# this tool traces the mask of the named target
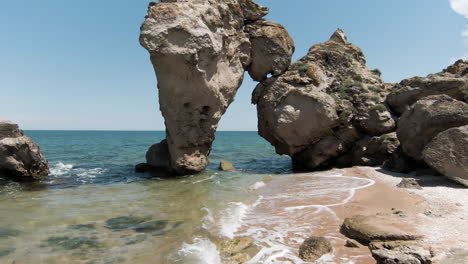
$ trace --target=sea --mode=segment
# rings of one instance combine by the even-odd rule
[[[147,148],[166,137],[163,131],[25,131],[26,135],[38,143],[49,162],[50,175],[43,180],[33,183],[19,183],[0,178],[0,264],[58,264],[71,263],[104,264],[118,263],[129,264],[164,263],[187,264],[227,264],[227,257],[220,250],[220,243],[240,236],[254,239],[256,249],[248,263],[306,263],[297,257],[300,244],[311,235],[322,234],[337,243],[345,243],[335,227],[340,223],[333,209],[350,201],[356,190],[373,185],[372,180],[348,176],[341,170],[293,174],[290,157],[276,155],[273,147],[255,132],[217,132],[208,169],[200,174],[168,179],[157,178],[149,174],[134,172],[134,166],[144,161]],[[361,263],[359,254],[343,255],[335,252],[322,257],[317,263],[330,263],[346,264]],[[220,160],[230,161],[238,170],[230,172],[218,171]]]

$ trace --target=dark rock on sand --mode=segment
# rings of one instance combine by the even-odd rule
[[[468,126],[461,126],[463,127],[452,128],[438,134],[425,148],[423,152],[423,157],[425,162],[440,173],[453,180],[468,187]]]
[[[417,240],[423,238],[423,236],[409,229],[404,225],[401,224],[401,218],[393,214],[391,215],[376,215],[370,216],[358,215],[345,219],[340,231],[346,236],[357,240],[363,243],[367,244],[373,241],[384,241],[407,240]]]
[[[422,188],[419,184],[416,179],[410,178],[404,178],[406,179],[402,179],[400,183],[396,186],[400,188],[412,189],[416,189],[421,190]]]
[[[232,163],[228,161],[223,160],[220,162],[219,169],[222,171],[232,171],[236,170]]]
[[[22,131],[18,127],[18,125],[2,121],[0,124],[0,175],[18,180],[33,180],[43,178],[49,174],[48,162],[47,161],[42,154],[39,146],[28,137],[24,136]]]
[[[403,150],[406,154],[417,161],[423,161],[422,153],[426,145],[439,133],[451,128],[461,126],[468,125],[468,105],[463,102],[454,99],[446,95],[437,95],[424,98],[418,101],[408,110],[403,114],[398,123],[397,135]]]
[[[299,249],[299,257],[303,260],[307,262],[313,262],[317,260],[323,256],[324,255],[332,252],[333,250],[332,246],[330,242],[330,241],[323,237],[310,237],[303,242]]]

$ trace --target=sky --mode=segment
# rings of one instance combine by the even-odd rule
[[[44,1],[30,0],[15,1],[0,0],[0,120],[12,120],[27,130],[165,130],[164,121],[159,110],[155,75],[147,51],[138,44],[139,30],[147,9],[148,0],[82,0],[78,1],[48,0]],[[283,24],[296,42],[296,51],[292,60],[300,59],[312,45],[326,41],[336,28],[342,28],[351,42],[361,47],[366,56],[369,67],[381,69],[385,82],[398,82],[406,77],[421,76],[440,71],[459,58],[468,59],[468,0],[394,0],[388,1],[360,0],[256,0],[271,10],[266,19]],[[256,85],[247,75],[235,100],[221,120],[219,130],[257,130],[256,108],[250,102],[251,93]]]

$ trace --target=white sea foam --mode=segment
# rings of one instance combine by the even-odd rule
[[[68,173],[73,169],[73,165],[71,164],[65,164],[61,162],[58,162],[55,166],[50,168],[50,174],[53,176],[60,176],[64,175]]]
[[[204,229],[209,231],[214,224],[215,221],[213,215],[212,211],[208,208],[205,207],[200,210],[207,212],[206,213],[206,214],[202,219],[202,226]]]
[[[253,185],[249,187],[249,190],[254,191],[252,190],[257,190],[265,186],[266,185],[265,182],[261,181],[259,181],[253,184]]]
[[[220,264],[222,263],[221,259],[220,254],[215,244],[209,240],[205,238],[195,238],[192,244],[183,243],[178,253],[178,257],[179,263],[190,264]]]
[[[248,206],[242,203],[230,203],[227,209],[223,213],[221,219],[221,228],[220,233],[224,236],[229,238],[233,238],[235,233],[242,224],[242,220],[249,208]]]

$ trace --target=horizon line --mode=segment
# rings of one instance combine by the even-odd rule
[[[69,131],[98,132],[165,132],[165,130],[129,130],[121,129],[123,130],[117,129],[119,130],[107,129],[21,129],[24,131]],[[258,132],[258,130],[218,130],[215,132]]]

